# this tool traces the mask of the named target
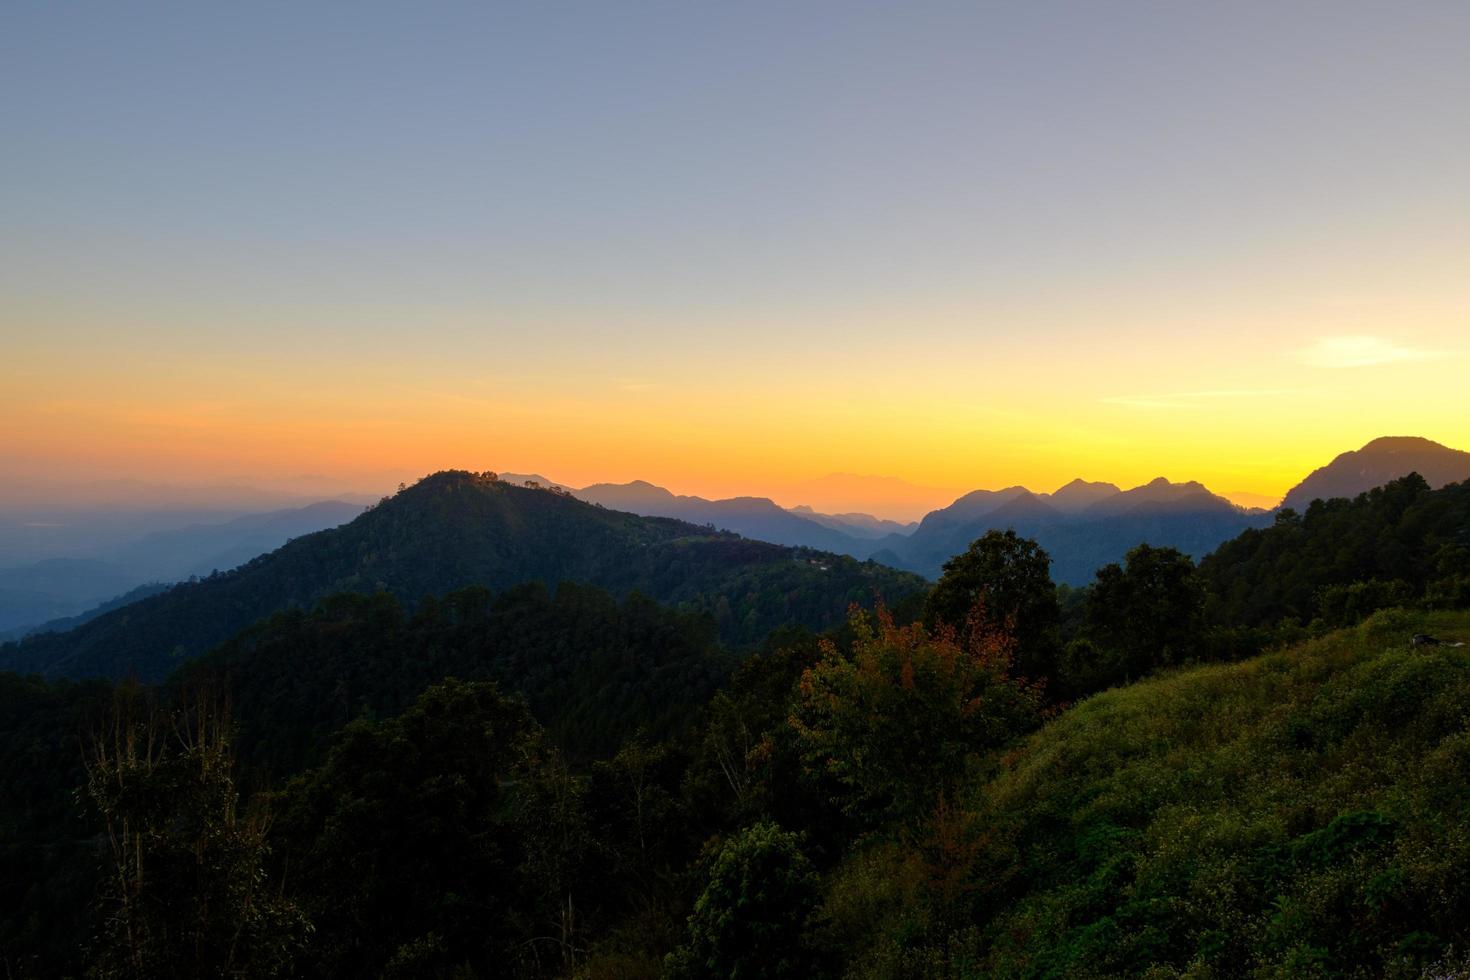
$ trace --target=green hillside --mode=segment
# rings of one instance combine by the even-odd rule
[[[1409,646],[1415,632],[1470,640],[1470,613],[1409,614],[1395,610],[1304,645],[1234,664],[1188,669],[1099,694],[1065,711],[999,761],[991,777],[973,782],[957,807],[930,821],[927,861],[897,843],[874,843],[851,854],[834,876],[825,907],[835,936],[859,945],[849,975],[1253,977],[1420,976],[1428,964],[1470,940],[1470,649]]]
[[[233,571],[184,585],[102,616],[70,632],[35,636],[0,650],[0,668],[72,677],[136,675],[145,680],[158,680],[186,658],[203,653],[258,620],[286,608],[305,607],[336,593],[386,591],[408,602],[474,585],[498,591],[527,582],[591,584],[621,595],[636,591],[686,612],[712,615],[722,640],[738,646],[757,642],[777,627],[793,623],[819,629],[842,622],[850,602],[870,603],[876,594],[894,603],[924,587],[919,577],[840,556],[768,544],[669,519],[640,517],[594,506],[553,491],[513,486],[486,476],[451,470],[430,476],[341,527],[304,536]]]
[[[1329,626],[1350,624],[1375,609],[1422,599],[1442,608],[1470,604],[1470,481],[1434,489],[1415,472],[1349,499],[1313,500],[1302,514],[1290,509],[1279,511],[1271,527],[1247,530],[1223,544],[1200,563],[1200,575],[1210,595],[1207,613],[1216,625],[1261,627],[1285,622],[1304,624],[1320,617]]]

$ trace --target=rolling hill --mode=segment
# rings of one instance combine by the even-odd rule
[[[303,536],[228,573],[210,576],[105,614],[70,632],[43,634],[0,648],[0,668],[72,677],[137,675],[152,680],[275,611],[310,605],[333,593],[387,591],[408,602],[475,584],[499,591],[525,582],[593,584],[620,595],[635,591],[687,611],[712,615],[724,641],[737,645],[757,642],[778,625],[793,623],[821,629],[841,621],[850,602],[868,602],[878,593],[893,603],[923,588],[919,577],[836,555],[757,542],[670,519],[640,517],[587,504],[560,492],[519,487],[458,470],[429,476],[343,526]]]

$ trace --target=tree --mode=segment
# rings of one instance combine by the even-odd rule
[[[1066,681],[1074,693],[1083,693],[1146,674],[1155,668],[1185,659],[1200,643],[1204,628],[1204,593],[1194,561],[1174,548],[1158,548],[1142,544],[1127,553],[1124,567],[1113,563],[1099,569],[1085,603],[1083,638],[1069,650]]]
[[[202,693],[186,693],[182,707],[166,712],[133,687],[120,688],[104,726],[93,735],[86,760],[86,794],[103,818],[111,861],[102,891],[105,917],[98,933],[91,973],[98,977],[268,977],[287,974],[309,928],[304,915],[272,886],[266,874],[266,818],[259,805],[242,813],[234,780],[229,707]]]
[[[815,780],[833,779],[840,788],[838,804],[845,813],[872,821],[887,817],[912,820],[927,813],[938,795],[952,791],[974,754],[1003,744],[1036,722],[1040,698],[1037,688],[1008,675],[1012,643],[1008,634],[978,617],[964,644],[947,627],[931,634],[921,623],[899,628],[880,606],[872,622],[866,614],[855,609],[848,625],[855,639],[846,655],[830,642],[824,643],[822,660],[803,674],[791,720],[808,775]]]
[[[707,882],[687,922],[685,942],[666,959],[666,974],[676,978],[807,978],[815,973],[815,957],[804,937],[806,924],[818,900],[818,876],[801,848],[799,838],[768,821],[752,825],[724,843],[711,861]]]
[[[427,689],[404,714],[379,722],[359,719],[341,731],[322,767],[296,779],[285,790],[279,823],[293,878],[317,925],[306,973],[329,976],[377,976],[389,968],[403,975],[426,975],[465,967],[487,974],[525,953],[528,935],[538,935],[542,921],[560,916],[541,907],[539,882],[529,881],[521,869],[546,856],[530,854],[521,829],[532,821],[518,801],[520,790],[541,792],[540,770],[534,767],[539,731],[522,702],[502,695],[493,683],[448,680]],[[539,822],[549,835],[556,835],[552,814]],[[560,784],[545,797],[566,802]]]
[[[1059,646],[1056,633],[1060,615],[1055,586],[1050,579],[1050,556],[1032,540],[1020,537],[1012,530],[991,530],[972,543],[966,551],[945,562],[943,574],[927,600],[925,619],[931,627],[948,626],[962,633],[982,602],[988,617],[1005,626],[1014,641],[1014,667],[1019,675],[1033,679],[1054,677]]]

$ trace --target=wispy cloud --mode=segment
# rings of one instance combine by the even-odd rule
[[[621,378],[616,380],[616,385],[619,390],[628,391],[639,391],[648,390],[657,387],[656,383],[642,379],[634,378]]]
[[[1311,346],[1301,351],[1302,360],[1310,366],[1329,368],[1354,368],[1435,359],[1445,356],[1445,352],[1405,346],[1385,338],[1365,335],[1322,337]]]
[[[1200,409],[1217,400],[1266,398],[1299,393],[1304,389],[1212,389],[1137,396],[1109,396],[1101,399],[1101,403],[1148,410]]]

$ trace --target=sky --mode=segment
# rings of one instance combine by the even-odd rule
[[[1046,492],[1076,477],[1134,485],[1164,474],[1252,502],[1278,496],[1313,468],[1380,435],[1418,435],[1470,449],[1470,5],[1463,3],[1011,3],[61,4],[15,0],[0,7],[0,474],[6,488],[132,482],[374,492],[445,467],[539,472],[569,484],[644,479],[707,497],[746,493],[906,517],[956,491],[1021,484]]]

